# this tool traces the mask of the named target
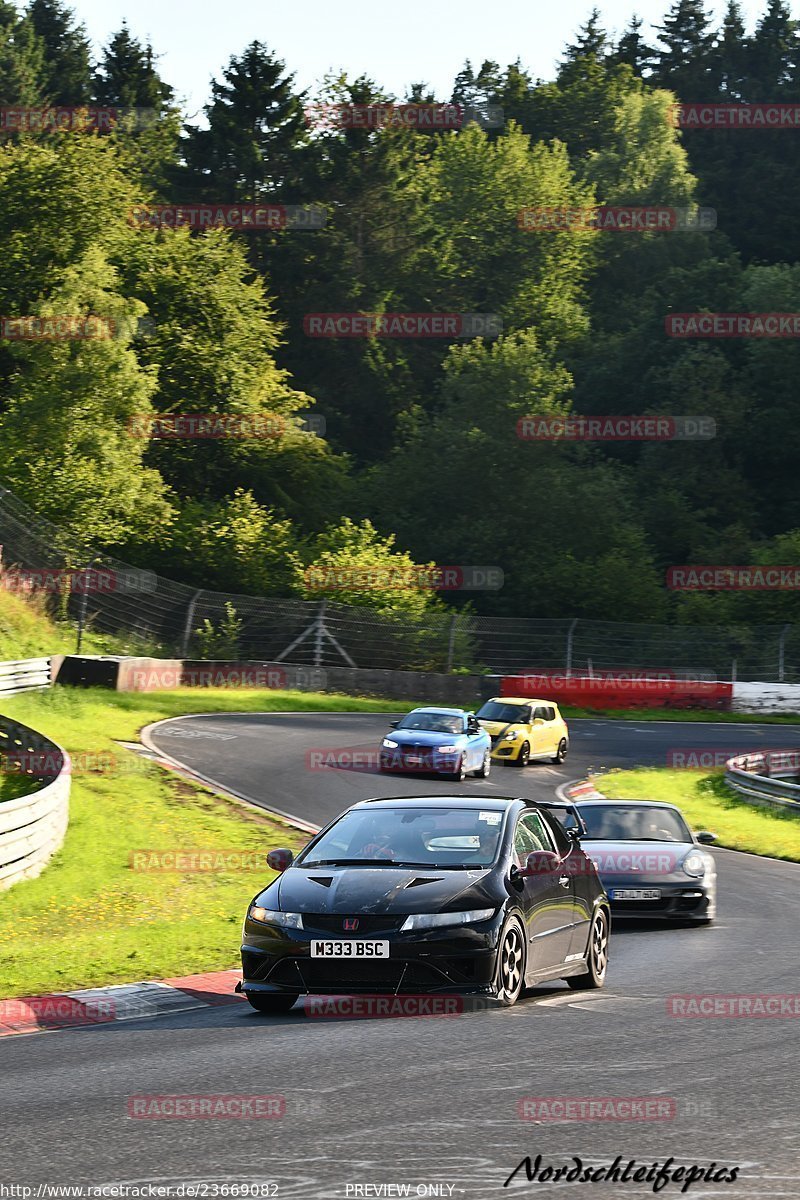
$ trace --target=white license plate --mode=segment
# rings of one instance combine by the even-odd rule
[[[661,898],[661,889],[621,889],[617,888],[612,890],[611,895],[611,899],[618,900],[657,900]]]
[[[389,957],[389,942],[377,940],[340,939],[336,940],[312,940],[311,945],[311,957],[352,958],[366,959],[371,958],[379,958],[384,959]]]
[[[416,756],[407,756],[406,760],[408,764],[417,765],[423,762],[423,758]]]

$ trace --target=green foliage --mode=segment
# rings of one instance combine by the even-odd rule
[[[202,626],[194,631],[195,644],[199,658],[209,660],[225,660],[236,661],[239,657],[241,632],[243,623],[238,617],[234,606],[229,600],[225,605],[225,614],[216,627],[207,617],[203,622]]]

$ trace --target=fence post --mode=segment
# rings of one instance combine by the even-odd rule
[[[314,644],[314,666],[319,668],[322,664],[323,658],[323,637],[325,633],[325,624],[324,617],[326,609],[327,600],[323,599],[320,603],[320,607],[317,615],[316,622]]]
[[[453,669],[455,638],[457,619],[457,615],[454,613],[451,619],[449,633],[446,669],[446,673],[451,673]]]
[[[571,674],[572,668],[573,644],[573,637],[575,628],[578,622],[578,618],[574,618],[570,624],[567,636],[566,653],[566,674],[569,678]]]
[[[85,570],[84,585],[82,594],[79,603],[76,655],[80,654],[82,645],[82,640],[86,617],[86,613],[88,604],[88,591],[90,580],[90,571],[95,562],[97,562],[99,556],[95,555],[91,560],[88,566]]]
[[[737,680],[737,660],[735,657],[732,661],[731,672],[731,682],[735,684]]]
[[[197,601],[203,589],[198,589],[192,596],[189,603],[183,633],[180,652],[181,658],[186,658],[187,656],[191,631],[191,626],[193,622]]]
[[[789,624],[785,624],[782,630],[779,639],[778,664],[778,681],[783,683],[785,670],[785,642],[787,633],[793,627]]]

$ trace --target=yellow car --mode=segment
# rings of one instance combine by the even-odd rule
[[[499,697],[488,700],[476,714],[481,725],[490,734],[492,743],[491,759],[523,768],[531,759],[546,759],[555,763],[563,762],[568,751],[569,739],[567,726],[556,704],[549,700],[509,697]]]

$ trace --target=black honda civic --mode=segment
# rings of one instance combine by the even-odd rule
[[[243,982],[239,987],[256,1010],[271,1013],[288,1011],[300,995],[371,993],[484,993],[512,1006],[526,986],[561,978],[574,988],[602,988],[607,970],[610,909],[595,867],[580,847],[580,826],[568,835],[556,815],[560,807],[518,798],[436,795],[365,800],[348,809],[314,837],[295,859],[289,850],[271,851],[266,862],[280,873],[250,904],[243,928]]]

